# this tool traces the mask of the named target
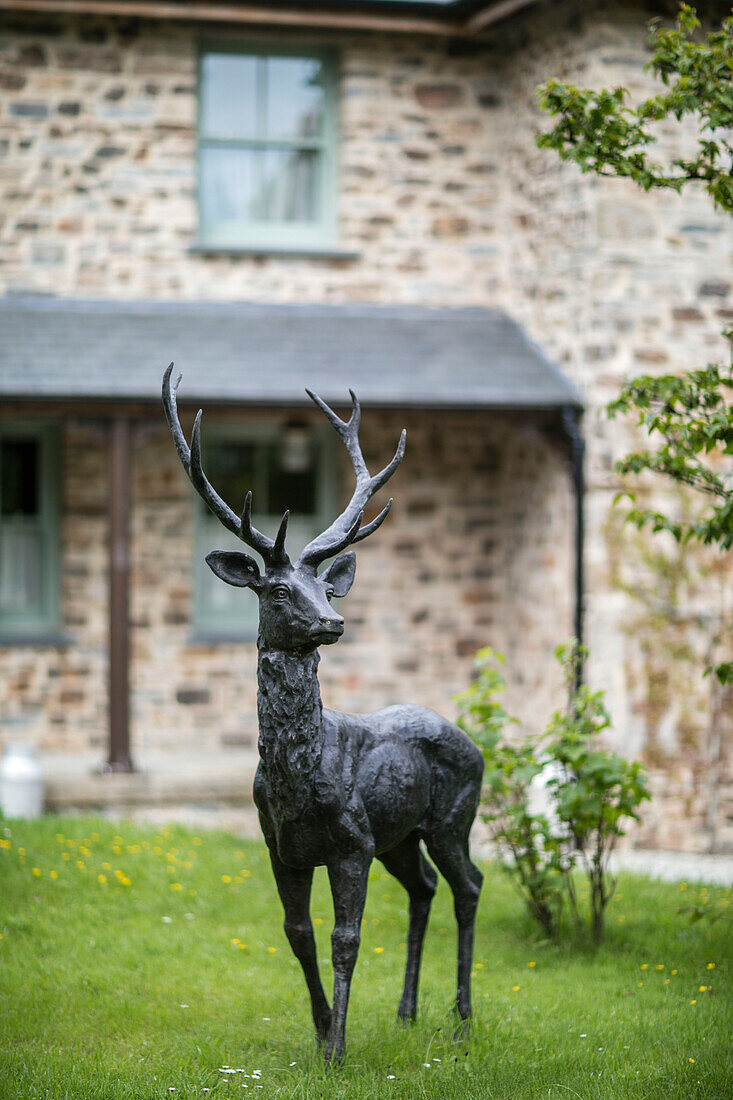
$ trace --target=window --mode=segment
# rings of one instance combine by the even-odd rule
[[[328,430],[293,423],[289,425],[249,425],[242,427],[209,426],[208,439],[204,440],[203,464],[208,479],[222,498],[237,512],[241,510],[248,490],[253,492],[253,524],[271,537],[275,536],[284,512],[290,510],[286,548],[293,561],[308,542],[327,526],[335,510],[334,461],[332,441]],[[227,585],[215,576],[206,565],[205,557],[211,550],[224,549],[250,552],[243,542],[226,530],[198,497],[194,572],[194,624],[197,635],[220,638],[253,639],[257,636],[258,600],[252,592]]]
[[[59,605],[58,592],[58,442],[54,428],[47,427],[0,424],[0,636],[24,638],[52,633],[58,630]]]
[[[326,52],[305,52],[211,49],[203,52],[200,61],[199,148],[199,236],[202,246],[284,249],[329,247],[335,241],[335,165],[334,58]]]

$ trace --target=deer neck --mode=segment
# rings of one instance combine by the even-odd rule
[[[319,659],[317,650],[302,655],[266,648],[260,638],[258,645],[258,686],[259,752],[271,792],[286,817],[295,819],[311,799],[313,778],[322,753],[322,704],[317,674]]]

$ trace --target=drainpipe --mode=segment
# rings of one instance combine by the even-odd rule
[[[584,467],[585,442],[580,425],[583,410],[574,406],[564,406],[561,411],[561,423],[563,432],[570,445],[571,471],[574,492],[575,534],[575,562],[574,577],[575,599],[574,634],[579,645],[583,645],[584,627],[585,580],[584,576],[584,536],[585,532],[584,505],[585,482]],[[583,668],[582,661],[578,661],[575,688],[579,688],[583,681]]]

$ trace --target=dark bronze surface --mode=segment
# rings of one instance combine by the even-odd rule
[[[415,1018],[420,957],[437,874],[422,852],[421,842],[453,890],[458,928],[458,981],[456,1007],[461,1020],[469,1018],[474,921],[483,876],[469,858],[468,839],[479,801],[484,759],[460,728],[420,706],[392,706],[364,715],[343,714],[323,708],[317,676],[320,646],[337,642],[345,624],[329,601],[347,595],[355,575],[356,555],[344,549],[373,533],[385,519],[393,502],[362,528],[363,507],[394,473],[404,454],[405,432],[392,461],[376,476],[369,476],[358,441],[359,405],[352,392],[353,413],[345,424],[316,395],[310,395],[346,444],[357,482],[352,498],[340,517],[307,545],[294,565],[285,551],[287,512],[274,541],[252,527],[250,492],[239,518],[210,486],[201,466],[200,411],[189,448],[178,421],[171,363],[164,377],[163,396],[166,414],[181,461],[194,486],[222,523],[262,556],[265,571],[245,552],[215,551],[205,559],[215,574],[231,585],[250,588],[259,598],[258,676],[259,764],[253,792],[285,915],[284,930],[305,974],[318,1039],[324,1043],[326,1061],[343,1059],[349,989],[358,951],[370,863],[376,855],[405,888],[410,899],[406,973],[398,1014],[403,1021]],[[336,920],[332,935],[333,1001],[330,1008],[320,980],[309,904],[314,867],[327,867]],[[319,577],[318,564],[336,555],[329,567]]]

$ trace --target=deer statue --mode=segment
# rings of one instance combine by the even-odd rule
[[[423,706],[394,705],[363,715],[334,712],[323,708],[318,682],[319,646],[335,644],[344,632],[344,620],[329,603],[347,594],[354,580],[355,552],[341,552],[378,530],[392,506],[392,499],[374,519],[362,527],[364,506],[395,472],[404,455],[405,431],[392,461],[376,476],[370,476],[358,440],[360,406],[352,391],[353,412],[346,424],[316,394],[306,391],[344,441],[355,473],[356,487],[348,506],[326,530],[310,541],[294,564],[285,550],[287,511],[273,540],[256,529],[251,522],[252,493],[247,493],[241,518],[223,501],[207,479],[201,464],[201,410],[194,421],[190,449],[178,419],[176,395],[181,376],[171,385],[172,363],[163,376],[163,401],[168,422],[180,459],[194,487],[224,526],[261,555],[265,572],[244,552],[214,551],[205,558],[212,571],[227,584],[252,589],[259,599],[258,670],[259,765],[254,782],[254,797],[284,912],[284,930],[305,975],[318,1040],[324,1043],[327,1063],[344,1057],[346,1016],[351,980],[357,957],[370,866],[375,855],[409,895],[409,924],[405,980],[397,1016],[404,1021],[414,1019],[422,945],[438,875],[421,850],[421,841],[452,889],[458,929],[458,973],[456,1007],[461,1020],[469,1018],[474,926],[482,875],[469,858],[468,839],[479,801],[483,769],[482,755],[460,729]],[[330,1008],[319,975],[313,929],[309,909],[314,867],[327,866],[336,919],[332,935],[333,1000]],[[335,559],[320,576],[317,568],[330,557]]]

